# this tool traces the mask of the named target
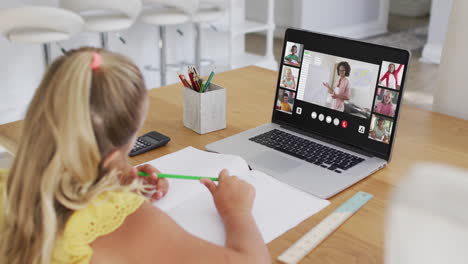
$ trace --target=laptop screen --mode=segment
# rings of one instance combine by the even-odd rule
[[[281,61],[273,114],[273,122],[286,125],[349,145],[356,147],[388,160],[390,156],[395,133],[410,54],[405,50],[381,46],[362,42],[293,29],[287,29],[285,37],[283,53]]]

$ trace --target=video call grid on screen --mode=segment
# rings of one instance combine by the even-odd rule
[[[391,151],[390,144],[393,140],[399,108],[406,72],[406,66],[409,60],[409,55],[407,51],[360,42],[288,29],[285,40],[285,44],[280,69],[284,67],[286,62],[284,58],[291,53],[287,47],[289,43],[293,43],[303,50],[296,92],[296,99],[293,103],[294,109],[287,115],[280,111],[273,111],[273,122],[304,129],[313,133],[338,140],[346,144],[350,144],[369,151],[377,156],[388,159]],[[351,67],[350,81],[357,80],[355,103],[349,104],[344,109],[334,110],[331,102],[330,95],[324,94],[317,90],[320,103],[309,103],[306,89],[309,72],[308,65],[317,66],[315,55],[322,55],[324,61],[335,62],[347,61]],[[374,126],[372,122],[373,115],[380,116],[381,114],[375,111],[377,96],[377,92],[379,88],[396,91],[398,95],[396,99],[396,106],[393,110],[393,117],[389,116],[384,117],[392,120],[391,131],[387,131],[389,136],[384,142],[370,138],[370,129]],[[384,66],[388,67],[389,64],[394,64],[396,70],[401,63],[400,71],[392,76],[390,83],[396,83],[399,87],[394,89],[383,87],[379,82],[381,75],[386,73]],[[311,118],[312,113],[319,113],[347,122],[347,127],[337,126]],[[328,76],[329,84],[335,83],[338,76],[336,70],[331,65],[329,71],[322,70],[324,76]],[[390,108],[380,106],[380,111],[392,112]],[[366,127],[364,133],[360,133],[362,126]],[[276,88],[280,88],[281,77]],[[278,101],[275,97],[275,106]],[[370,91],[367,95],[364,91]],[[333,105],[337,108],[341,105]],[[358,70],[353,72],[353,68]]]

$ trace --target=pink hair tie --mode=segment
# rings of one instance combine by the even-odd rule
[[[95,52],[93,52],[93,55],[91,65],[91,69],[94,70],[99,69],[102,63],[102,57],[99,53]]]

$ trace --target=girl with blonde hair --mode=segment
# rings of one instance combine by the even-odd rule
[[[283,79],[281,83],[282,85],[282,87],[287,88],[294,90],[296,90],[296,81],[291,69],[292,68],[288,68],[290,67],[286,68],[286,73],[287,74],[283,75]]]
[[[100,49],[82,48],[70,52],[56,60],[47,71],[29,107],[25,117],[22,135],[11,169],[0,173],[0,263],[18,264],[81,263],[270,263],[269,253],[254,222],[251,212],[254,196],[254,187],[223,170],[220,174],[218,186],[206,178],[201,181],[213,195],[214,202],[225,225],[226,235],[225,247],[218,246],[192,236],[175,223],[169,216],[150,203],[165,196],[169,186],[166,180],[157,178],[158,170],[148,164],[135,168],[129,165],[127,157],[145,118],[148,106],[148,98],[142,75],[138,68],[125,57]],[[143,181],[136,176],[138,169],[154,176]],[[150,199],[144,196],[157,190]]]

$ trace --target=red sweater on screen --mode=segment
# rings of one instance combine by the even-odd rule
[[[403,65],[404,64],[400,64],[396,70],[395,69],[393,73],[391,73],[388,71],[386,72],[380,80],[381,83],[384,80],[386,80],[386,87],[389,87],[389,82],[390,74],[393,74],[394,77],[396,82],[396,85],[399,85],[398,74],[401,69]],[[395,88],[397,88],[396,86]]]

